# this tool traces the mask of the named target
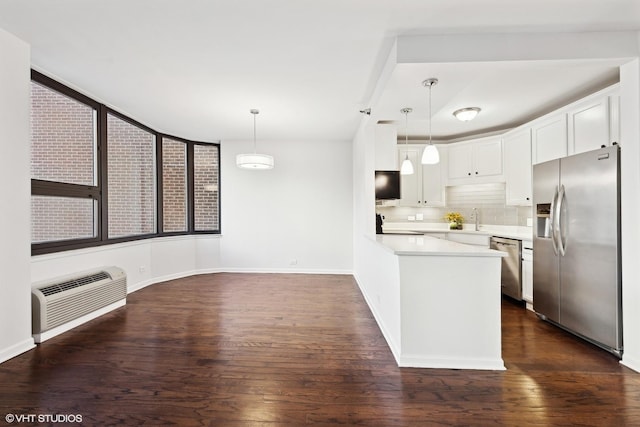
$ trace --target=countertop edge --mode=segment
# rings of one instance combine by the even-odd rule
[[[480,226],[480,230],[477,231],[472,229],[455,230],[451,230],[443,226],[442,228],[428,224],[412,223],[388,223],[383,226],[383,230],[390,232],[401,232],[406,231],[411,232],[434,233],[442,233],[465,234],[484,236],[492,236],[515,239],[525,241],[533,241],[533,231],[522,232],[507,230],[494,229],[489,226]],[[532,228],[530,227],[521,227],[524,228]]]
[[[371,240],[379,245],[392,254],[399,256],[419,256],[442,257],[503,257],[507,255],[504,252],[472,245],[439,239],[434,237],[424,236],[388,235],[384,235],[366,236]]]

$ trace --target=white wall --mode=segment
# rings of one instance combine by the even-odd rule
[[[0,28],[0,56],[2,63],[0,67],[0,199],[2,203],[0,216],[0,363],[34,346],[31,335],[31,308],[29,265],[30,255],[30,160],[29,121],[30,65],[30,49],[28,45]]]
[[[638,308],[640,304],[640,249],[638,245],[640,238],[640,224],[638,220],[640,209],[640,150],[640,64],[637,58],[621,67],[620,78],[620,107],[621,135],[620,139],[621,151],[621,214],[622,242],[623,322],[623,343],[624,347],[623,364],[635,370],[640,372],[640,312]]]
[[[198,235],[157,238],[55,253],[31,257],[31,281],[35,282],[103,266],[114,265],[124,269],[127,275],[128,292],[132,292],[154,283],[195,274],[216,272],[220,271],[219,258],[220,260],[219,247],[220,237],[216,235]]]
[[[347,141],[258,141],[258,151],[274,155],[275,169],[258,171],[238,169],[235,164],[236,154],[253,150],[253,141],[223,141],[221,152],[221,192],[222,210],[221,267],[227,271],[352,273],[352,161],[351,144]]]

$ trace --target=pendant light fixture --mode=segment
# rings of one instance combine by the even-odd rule
[[[402,163],[400,171],[400,175],[410,175],[414,173],[414,169],[413,165],[411,161],[408,157],[408,148],[405,153],[405,158]],[[408,114],[414,110],[411,108],[404,108],[400,110],[405,116],[405,128],[406,126],[405,135],[405,149],[408,145]]]
[[[254,133],[253,137],[254,145],[254,152],[249,154],[238,154],[236,158],[236,163],[238,167],[245,169],[272,169],[274,166],[274,160],[271,155],[263,154],[258,154],[256,150],[256,115],[259,114],[259,110],[255,109],[251,109],[250,112],[253,116],[254,128]]]
[[[429,88],[429,141],[423,152],[421,160],[421,164],[435,164],[439,163],[439,154],[438,150],[436,146],[432,144],[432,112],[431,97],[432,87],[438,83],[438,78],[430,78],[422,81],[422,85]]]

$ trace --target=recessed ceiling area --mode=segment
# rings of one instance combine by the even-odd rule
[[[620,31],[640,29],[640,2],[636,0],[543,0],[531,1],[495,0],[402,0],[351,1],[335,0],[304,2],[293,0],[191,0],[187,2],[164,0],[84,0],[4,0],[0,2],[0,28],[16,35],[31,46],[32,67],[73,87],[158,131],[202,141],[252,139],[251,107],[260,109],[260,139],[283,140],[352,140],[363,118],[357,111],[369,105],[395,39],[400,36],[415,35]],[[416,109],[409,121],[425,116],[426,94],[420,83],[427,77],[438,77],[441,83],[433,89],[434,109],[434,132],[443,136],[461,135],[481,129],[509,126],[544,108],[601,81],[614,79],[614,64],[568,63],[560,64],[494,64],[410,66],[397,69],[384,100],[385,120],[398,120],[400,107],[410,106]],[[448,125],[450,109],[475,105],[483,109],[475,121]],[[416,127],[416,136],[425,133]]]
[[[408,118],[408,137],[413,140],[425,140],[428,136],[429,123],[428,88],[423,87],[422,81],[433,76],[440,81],[432,89],[432,134],[435,142],[448,142],[475,135],[510,129],[619,81],[619,66],[625,61],[609,60],[557,60],[553,61],[516,61],[434,64],[397,64],[394,69],[375,108],[378,122],[398,124],[398,136],[404,138],[406,133],[405,116],[399,111],[406,106],[414,109]],[[482,110],[472,121],[462,122],[453,116],[453,111],[468,107],[478,107]]]

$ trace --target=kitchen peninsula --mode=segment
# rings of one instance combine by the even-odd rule
[[[469,245],[422,235],[382,235],[371,236],[368,254],[372,268],[365,282],[370,286],[361,289],[400,367],[505,370],[501,354],[501,287],[500,282],[502,253],[479,246]]]

